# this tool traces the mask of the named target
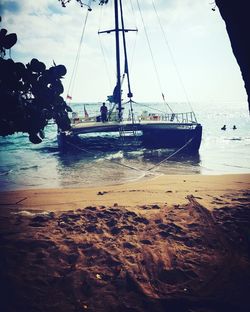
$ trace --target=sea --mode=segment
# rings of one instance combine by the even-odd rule
[[[85,138],[81,138],[86,144],[65,150],[59,150],[57,140],[57,129],[55,124],[51,123],[45,128],[45,138],[42,143],[35,145],[30,142],[26,133],[20,133],[0,138],[0,191],[27,189],[56,188],[73,188],[112,185],[138,180],[147,177],[165,174],[177,175],[190,174],[215,175],[222,174],[250,173],[250,118],[246,102],[242,104],[237,103],[223,104],[196,103],[192,105],[198,121],[203,127],[203,134],[201,146],[198,155],[187,155],[180,153],[175,154],[174,149],[147,149],[134,143],[123,145],[122,138],[114,138],[112,147],[100,145],[103,138],[97,138],[94,145]],[[98,114],[101,103],[74,103],[70,105],[74,111],[83,116],[85,109],[89,115]],[[167,110],[161,103],[157,107],[154,103],[143,103],[136,105],[135,113],[136,117],[145,112],[153,112],[158,107],[158,112]],[[181,112],[185,103],[170,103],[175,112]],[[220,129],[226,124],[226,130]],[[125,109],[124,114],[128,113],[129,109]]]

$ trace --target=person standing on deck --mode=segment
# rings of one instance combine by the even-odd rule
[[[103,103],[100,109],[101,114],[101,118],[102,122],[106,122],[107,120],[107,114],[108,110],[105,104],[106,103]]]

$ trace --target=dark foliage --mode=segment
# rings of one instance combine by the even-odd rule
[[[231,0],[216,0],[215,2],[219,9],[222,17],[224,19],[234,55],[240,67],[243,79],[245,83],[245,88],[248,95],[249,113],[250,111],[250,45],[249,28],[250,24],[249,19],[249,1],[243,0],[237,0],[239,1]]]
[[[66,4],[72,1],[70,0],[59,0],[59,2],[61,2],[62,7],[66,7]],[[88,6],[88,4],[84,3],[87,1],[79,0],[74,0],[79,3],[81,7],[86,6]],[[109,0],[99,0],[99,3],[100,5],[107,4]],[[91,10],[90,7],[89,9]]]
[[[71,111],[70,107],[66,104],[61,95],[64,90],[61,80],[66,73],[66,68],[62,65],[55,65],[47,70],[45,64],[33,58],[29,63],[25,65],[20,62],[15,62],[11,59],[5,59],[6,49],[10,49],[16,43],[17,39],[16,34],[7,34],[7,29],[0,29],[0,100],[1,105],[0,114],[0,135],[3,136],[14,134],[16,132],[25,132],[29,134],[29,138],[31,142],[36,144],[41,142],[44,137],[43,131],[49,120],[53,119],[61,130],[70,130],[70,121],[67,112]]]

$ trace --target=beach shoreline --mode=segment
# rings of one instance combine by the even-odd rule
[[[193,175],[179,175],[160,176],[145,180],[118,185],[89,188],[65,189],[47,189],[0,192],[0,242],[2,254],[0,258],[0,283],[2,308],[7,312],[59,311],[64,312],[86,311],[97,312],[162,312],[169,311],[188,312],[229,312],[234,311],[247,312],[250,304],[249,294],[250,266],[250,174],[232,174],[211,176]]]
[[[116,204],[125,207],[130,206],[136,208],[137,205],[150,204],[162,204],[166,203],[169,205],[185,203],[187,195],[191,195],[198,196],[201,203],[208,207],[213,207],[213,197],[220,196],[231,193],[235,191],[248,190],[250,186],[250,174],[244,174],[203,175],[161,175],[147,178],[137,181],[112,185],[106,185],[93,187],[61,188],[50,188],[17,190],[0,192],[1,211],[13,209],[43,210],[60,211],[80,208],[91,205],[112,205]]]

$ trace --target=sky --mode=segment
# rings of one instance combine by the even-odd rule
[[[127,34],[128,55],[130,67],[131,84],[135,102],[161,102],[163,92],[168,102],[176,102],[207,103],[215,107],[225,103],[247,107],[247,99],[240,71],[231,49],[224,22],[221,17],[218,8],[213,12],[213,5],[211,0],[124,0],[124,7],[125,23],[127,28],[137,28],[139,32],[131,32]],[[63,81],[65,90],[64,95],[69,94],[74,102],[103,102],[108,96],[112,94],[115,83],[114,36],[110,34],[98,35],[98,30],[113,29],[113,4],[112,0],[105,6],[98,5],[98,1],[85,1],[91,3],[92,11],[88,11],[86,5],[82,8],[73,0],[63,9],[58,0],[1,0],[0,11],[2,18],[2,26],[10,32],[17,32],[18,41],[11,51],[11,57],[16,61],[20,61],[26,64],[33,58],[37,58],[48,66],[52,66],[53,62],[66,65],[67,73]],[[86,16],[87,20],[82,43],[75,81],[69,88],[77,52]],[[126,87],[122,95],[126,100]]]

